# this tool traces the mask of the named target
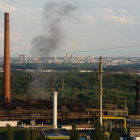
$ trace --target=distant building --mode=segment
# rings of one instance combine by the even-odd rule
[[[0,72],[4,72],[3,68],[0,68]]]
[[[41,61],[40,57],[28,57],[27,62],[30,63],[41,63]]]
[[[26,61],[26,59],[25,55],[20,55],[19,58],[19,63],[25,63]]]

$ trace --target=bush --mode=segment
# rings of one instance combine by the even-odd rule
[[[7,130],[7,140],[14,140],[14,133],[12,128],[8,123],[6,128]]]
[[[120,140],[120,136],[119,132],[115,131],[111,131],[110,136],[110,140]]]
[[[26,140],[30,140],[30,130],[29,129],[25,129],[24,132],[24,139]]]
[[[76,130],[76,128],[75,124],[72,124],[72,131],[71,136],[71,140],[79,140],[80,138],[79,132],[80,131]]]
[[[105,133],[100,124],[98,120],[96,123],[95,121],[95,131],[94,140],[105,140]]]

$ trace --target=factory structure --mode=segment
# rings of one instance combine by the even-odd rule
[[[74,121],[75,122],[77,122],[76,126],[78,130],[87,129],[93,129],[93,122],[99,115],[100,114],[102,114],[102,121],[107,120],[124,120],[123,124],[124,123],[126,118],[129,125],[130,129],[132,124],[132,135],[137,128],[137,131],[140,127],[140,81],[136,81],[136,110],[137,114],[131,115],[128,114],[128,110],[127,108],[119,109],[108,109],[100,108],[100,113],[99,112],[99,108],[84,108],[83,109],[82,104],[78,106],[74,105],[64,105],[57,103],[57,96],[59,96],[59,92],[54,92],[53,95],[53,101],[52,99],[48,100],[34,100],[30,99],[25,102],[20,102],[12,101],[11,103],[10,81],[10,30],[9,13],[5,13],[4,16],[4,88],[3,101],[0,105],[0,121],[13,121],[17,120],[17,125],[24,126],[25,124],[29,124],[35,127],[39,124],[43,125],[40,127],[45,127],[46,124],[51,127],[51,128],[56,129],[63,123],[63,128],[72,129],[69,127],[65,127],[65,125],[67,125]],[[120,125],[119,125],[122,129],[126,129],[127,126],[124,124]],[[21,61],[25,61],[22,55],[21,57]],[[100,72],[101,74],[102,72],[102,68]],[[116,128],[116,125],[112,126]],[[140,137],[140,132],[139,135]]]
[[[10,104],[10,97],[11,99],[10,94],[10,33],[9,18],[9,13],[5,13],[4,24],[4,101],[6,104]]]

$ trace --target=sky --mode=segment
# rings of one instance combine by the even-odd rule
[[[71,5],[75,7],[75,10],[71,12],[71,14],[66,16],[59,24],[59,28],[63,34],[61,40],[56,47],[49,52],[49,54],[45,52],[48,56],[64,56],[67,51],[69,55],[71,54],[74,56],[80,55],[91,56],[140,56],[140,39],[139,41],[140,33],[140,7],[139,9],[140,1],[138,0],[25,0],[0,0],[0,51],[0,56],[3,56],[3,32],[4,24],[3,26],[4,18],[4,12],[10,12],[10,23],[11,52],[11,56],[19,56],[20,54],[31,55],[45,55],[37,52],[34,54],[33,42],[37,36],[46,34],[50,33],[45,29],[53,22],[50,22],[51,18],[44,19],[44,7],[51,2],[53,2],[59,5],[59,3],[66,3]],[[56,16],[61,16],[56,13]],[[54,9],[53,14],[56,12]]]

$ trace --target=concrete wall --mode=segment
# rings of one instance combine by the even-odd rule
[[[17,127],[17,121],[0,121],[0,127],[6,127],[7,123],[8,124],[12,127]]]

